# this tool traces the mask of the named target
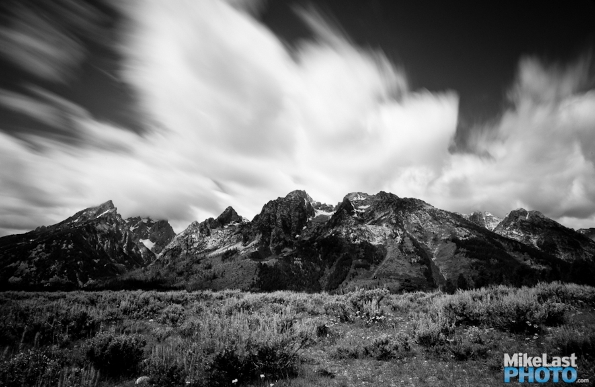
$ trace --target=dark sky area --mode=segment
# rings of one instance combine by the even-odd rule
[[[456,90],[459,94],[460,130],[464,131],[474,123],[497,118],[505,106],[507,89],[513,83],[519,60],[522,56],[535,55],[550,62],[565,63],[595,49],[595,2],[586,0],[567,1],[511,0],[486,2],[470,0],[447,1],[415,0],[403,1],[377,0],[361,1],[321,0],[315,3],[321,11],[331,16],[358,46],[382,49],[396,64],[403,66],[412,89],[424,88],[431,91]],[[294,7],[308,7],[314,3],[305,0],[268,1],[261,17],[265,24],[291,45],[299,44],[299,40],[311,38],[311,32],[293,12]]]

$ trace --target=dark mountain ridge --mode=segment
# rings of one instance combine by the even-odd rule
[[[135,218],[124,220],[118,213],[111,200],[98,206],[85,209],[59,223],[49,226],[42,226],[25,234],[11,235],[0,238],[0,287],[5,288],[42,289],[63,289],[84,288],[96,284],[98,280],[117,276],[135,268],[144,267],[154,260],[159,247],[168,244],[175,232],[167,222],[153,222],[149,218],[147,223]],[[154,244],[153,251],[143,243],[142,238],[148,244]]]
[[[23,281],[44,286],[54,277],[32,275],[31,262],[52,262],[61,268],[48,272],[62,277],[77,287],[149,287],[158,285],[166,288],[215,289],[235,288],[264,291],[283,289],[306,291],[343,291],[359,287],[387,287],[394,291],[468,288],[500,283],[519,286],[554,280],[593,284],[595,280],[595,242],[579,232],[567,228],[535,211],[515,210],[501,220],[486,212],[463,215],[439,209],[419,199],[404,198],[385,192],[372,195],[360,192],[350,193],[336,206],[316,202],[304,191],[294,191],[283,197],[269,201],[250,222],[229,206],[219,217],[192,223],[175,237],[168,222],[137,218],[122,219],[110,202],[80,212],[57,225],[18,236],[0,237],[0,263],[5,270],[0,278],[9,287]],[[74,245],[65,251],[62,247],[67,240]],[[78,263],[99,260],[96,264]]]

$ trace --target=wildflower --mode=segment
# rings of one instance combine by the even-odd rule
[[[233,379],[232,382],[232,384],[234,384],[238,382],[238,379]]]
[[[265,375],[264,374],[260,374],[260,377],[261,379],[265,377]]]

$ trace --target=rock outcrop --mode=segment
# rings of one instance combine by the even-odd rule
[[[474,223],[491,231],[495,229],[502,220],[488,212],[477,211],[470,214],[463,214],[462,216],[466,219]]]
[[[565,261],[572,262],[578,260],[592,260],[595,255],[595,242],[584,235],[562,225],[547,217],[538,211],[528,211],[521,208],[510,212],[494,230],[498,234],[516,240],[545,252]]]
[[[167,220],[160,220],[156,221],[149,218],[132,217],[125,220],[127,229],[133,234],[133,241],[136,243],[141,243],[152,252],[156,254],[160,253],[173,239],[175,236],[175,232]]]

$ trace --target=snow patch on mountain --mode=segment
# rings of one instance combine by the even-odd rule
[[[156,244],[149,239],[140,239],[139,241],[144,244],[147,248],[151,250],[154,246]]]
[[[113,209],[109,209],[96,216],[96,218],[98,218],[110,212],[113,212]]]
[[[336,212],[334,211],[327,211],[316,209],[315,212],[315,217],[321,215],[331,216]]]

